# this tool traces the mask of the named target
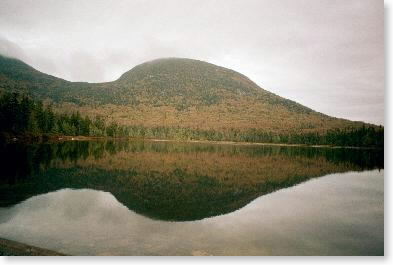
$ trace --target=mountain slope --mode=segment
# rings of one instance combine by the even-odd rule
[[[117,81],[102,83],[70,82],[39,72],[21,61],[0,56],[0,90],[7,91],[21,91],[30,95],[34,98],[51,101],[57,111],[62,112],[77,110],[89,115],[102,115],[124,125],[138,125],[146,127],[183,127],[195,129],[223,131],[230,129],[245,130],[254,129],[270,132],[284,133],[293,132],[323,132],[330,129],[356,127],[363,126],[363,123],[334,118],[314,111],[293,101],[281,97],[261,88],[245,76],[232,70],[197,60],[174,58],[159,59],[141,64],[126,72]]]
[[[243,75],[231,70],[201,61],[187,59],[169,58],[156,60],[139,65],[128,72],[122,75],[118,81],[128,91],[132,90],[140,95],[144,94],[150,96],[149,100],[143,103],[150,104],[152,99],[158,105],[163,105],[172,104],[181,108],[188,108],[194,105],[211,105],[218,104],[225,100],[236,100],[242,97],[250,97],[265,101],[271,104],[280,104],[298,112],[310,112],[311,110],[296,103],[279,97],[265,90],[260,89],[256,84]]]

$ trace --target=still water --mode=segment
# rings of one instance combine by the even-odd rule
[[[73,255],[384,255],[384,192],[383,151],[368,150],[238,145],[224,145],[158,142],[119,141],[115,142],[68,142],[52,144],[30,145],[11,144],[0,147],[1,170],[0,177],[0,237],[17,241]]]

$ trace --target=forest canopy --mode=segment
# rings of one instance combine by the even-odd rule
[[[0,131],[16,134],[28,134],[39,135],[43,134],[73,136],[127,136],[128,134],[125,127],[119,126],[114,122],[107,124],[103,118],[99,116],[92,118],[86,116],[82,116],[78,111],[71,114],[58,114],[53,111],[51,105],[45,106],[41,101],[31,100],[28,96],[15,93],[4,93],[0,98]]]

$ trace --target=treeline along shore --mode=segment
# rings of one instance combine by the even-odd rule
[[[205,130],[182,127],[166,127],[162,126],[152,127],[147,127],[140,125],[124,126],[113,121],[109,121],[100,116],[91,117],[82,115],[78,112],[67,114],[55,113],[50,105],[45,106],[42,101],[34,100],[25,95],[5,92],[0,97],[0,140],[6,142],[15,139],[55,139],[63,138],[68,140],[67,136],[78,136],[80,140],[84,137],[126,137],[146,139],[191,140],[245,142],[258,143],[293,144],[367,147],[384,148],[384,128],[366,125],[359,128],[352,128],[329,130],[323,133],[314,132],[306,133],[278,133],[256,129],[245,129]]]

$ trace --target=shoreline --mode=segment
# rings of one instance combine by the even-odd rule
[[[11,240],[0,238],[0,256],[69,256],[64,254],[54,251],[29,245]]]
[[[207,144],[226,145],[260,146],[271,146],[294,147],[328,148],[335,149],[348,149],[371,150],[382,150],[385,148],[377,147],[369,147],[347,146],[323,145],[292,144],[287,143],[251,142],[220,141],[200,140],[186,140],[164,139],[155,138],[121,137],[99,136],[54,136],[42,135],[38,136],[26,135],[8,135],[8,137],[3,137],[3,142],[7,144],[14,143],[23,143],[27,144],[40,143],[53,143],[69,141],[114,141],[118,140],[123,141],[139,141],[162,142],[185,143]]]
[[[173,142],[194,143],[207,144],[230,145],[243,145],[268,146],[272,146],[295,147],[302,147],[321,148],[342,149],[342,148],[351,149],[377,150],[383,150],[383,148],[375,147],[367,147],[345,146],[323,145],[315,145],[299,144],[277,143],[271,143],[249,142],[244,142],[224,141],[220,141],[198,140],[183,140],[161,139],[151,139],[145,138],[144,141],[163,142]]]

